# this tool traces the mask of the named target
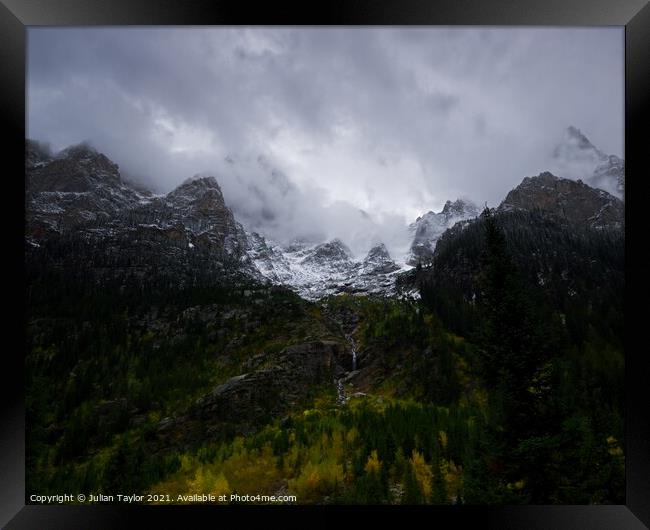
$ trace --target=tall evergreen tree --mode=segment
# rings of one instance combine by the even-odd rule
[[[494,457],[494,467],[506,482],[519,482],[523,471],[521,464],[529,455],[517,451],[525,440],[545,435],[542,424],[537,416],[536,404],[539,400],[539,375],[545,364],[550,358],[553,344],[548,317],[541,309],[544,305],[533,290],[524,288],[524,283],[508,252],[504,235],[493,212],[486,208],[482,215],[485,228],[485,248],[482,270],[479,280],[479,308],[482,319],[477,339],[479,356],[479,372],[489,392],[493,416],[491,428],[487,432]]]

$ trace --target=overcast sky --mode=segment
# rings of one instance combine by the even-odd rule
[[[395,239],[397,230],[428,210],[439,211],[446,200],[466,196],[478,203],[495,205],[524,178],[549,168],[551,153],[568,125],[576,125],[602,152],[624,156],[624,28],[133,28],[28,28],[27,137],[50,143],[55,150],[86,140],[119,164],[122,171],[147,183],[156,192],[165,193],[196,172],[216,175],[230,204],[244,221],[277,237],[300,226],[328,237],[345,235],[351,243],[350,225],[362,209],[380,231],[373,238]]]

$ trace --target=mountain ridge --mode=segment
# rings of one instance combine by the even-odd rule
[[[108,242],[117,250],[120,245],[133,249],[142,244],[153,261],[163,252],[170,261],[177,255],[181,265],[193,261],[190,254],[205,253],[212,265],[227,262],[255,282],[287,285],[305,299],[315,300],[333,294],[347,293],[397,296],[396,279],[413,266],[432,262],[438,240],[452,227],[469,223],[479,216],[479,208],[469,199],[447,200],[439,212],[429,211],[416,219],[408,228],[412,241],[404,264],[393,259],[383,242],[377,240],[364,257],[355,257],[342,239],[334,238],[323,242],[295,241],[290,244],[280,244],[244,227],[227,204],[217,178],[212,175],[198,174],[186,179],[166,195],[155,195],[137,190],[122,178],[117,164],[88,144],[73,145],[55,154],[45,145],[32,140],[26,140],[27,242],[36,249],[42,239],[73,230],[89,240]],[[512,189],[498,207],[498,211],[539,209],[577,226],[602,229],[620,229],[624,227],[624,209],[622,201],[602,189],[597,189],[580,180],[566,179],[544,171],[535,177],[525,177],[519,185]],[[619,159],[605,155],[594,147],[578,129],[569,127],[570,147],[616,164]],[[261,159],[260,164],[272,172],[268,161]]]

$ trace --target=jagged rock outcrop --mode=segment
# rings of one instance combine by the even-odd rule
[[[370,275],[381,274],[389,274],[399,269],[399,267],[392,259],[387,248],[383,243],[379,243],[370,249],[361,266],[362,274]]]
[[[478,216],[479,212],[478,207],[470,201],[459,199],[453,202],[448,200],[441,211],[437,213],[430,211],[417,219],[409,228],[413,236],[410,254],[407,263],[414,266],[420,263],[430,263],[437,241],[445,231],[453,226],[458,222]]]
[[[247,243],[246,252],[254,265],[261,274],[270,281],[275,284],[281,284],[290,283],[293,276],[291,267],[280,248],[268,242],[263,236],[256,232],[246,232],[246,239]]]
[[[622,201],[603,190],[593,188],[580,181],[575,181],[558,177],[548,172],[544,172],[534,177],[526,177],[519,186],[510,191],[498,209],[502,211],[520,210],[535,211],[540,211],[563,220],[577,228],[608,229],[621,229],[624,225],[624,207]]]
[[[348,247],[339,239],[334,240],[318,245],[304,258],[303,263],[329,269],[334,273],[341,272],[345,272],[350,268],[351,262],[351,253]]]
[[[202,247],[250,262],[246,257],[247,240],[244,229],[235,219],[231,211],[226,205],[222,192],[215,178],[211,176],[206,177],[195,177],[187,180],[164,197],[158,197],[139,207],[124,213],[128,223],[137,226],[143,233],[147,231],[165,232],[173,239],[181,240],[187,248]]]
[[[253,281],[265,281],[246,253],[247,243],[246,233],[227,206],[217,180],[213,177],[196,177],[189,179],[165,196],[155,196],[138,192],[122,179],[118,166],[101,153],[85,144],[70,147],[53,156],[35,141],[26,144],[26,198],[27,224],[26,237],[31,261],[54,260],[49,266],[79,267],[101,282],[106,278],[131,278],[141,281],[160,277],[177,278],[179,286],[200,276],[217,283],[246,277]],[[67,263],[70,248],[75,248],[77,264]]]
[[[145,200],[143,196],[125,184],[121,179],[118,166],[93,148],[85,144],[71,146],[54,156],[50,155],[37,143],[28,140],[26,150],[26,193],[27,233],[28,241],[34,241],[49,234],[58,233],[91,223],[109,220],[119,212],[134,207]]]

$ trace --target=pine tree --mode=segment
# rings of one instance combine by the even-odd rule
[[[528,390],[536,373],[549,356],[546,328],[547,326],[534,309],[534,294],[525,290],[522,280],[507,251],[505,238],[492,211],[486,209],[482,215],[485,226],[486,244],[482,272],[479,279],[480,295],[479,305],[482,317],[481,329],[478,335],[480,371],[488,390],[498,394],[503,406],[504,421],[517,428],[519,420],[525,419],[530,410],[532,394]]]
[[[402,504],[407,505],[417,505],[425,503],[425,499],[418,482],[415,473],[411,464],[408,461],[405,470],[403,482],[404,486],[404,493],[402,497]]]

